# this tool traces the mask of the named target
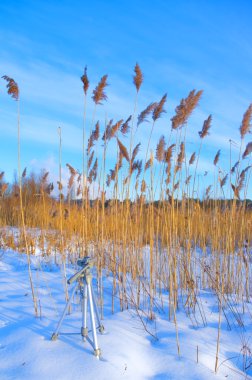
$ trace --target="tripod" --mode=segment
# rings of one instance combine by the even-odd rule
[[[88,341],[94,350],[94,355],[99,358],[101,354],[101,350],[98,346],[98,343],[96,329],[98,328],[100,333],[104,333],[104,327],[100,321],[98,310],[94,295],[92,284],[92,277],[91,268],[93,267],[93,263],[88,256],[84,258],[77,261],[77,264],[83,268],[68,279],[67,283],[70,284],[75,281],[77,282],[65,306],[64,310],[58,323],[57,327],[55,331],[51,336],[51,340],[55,341],[58,337],[60,328],[65,317],[68,309],[77,290],[79,287],[80,293],[81,302],[82,310],[82,321],[81,334],[83,338],[83,341]],[[90,339],[88,335],[87,320],[87,315],[88,303],[89,305],[89,309],[91,328],[93,340]],[[98,327],[96,328],[95,315],[98,323]]]

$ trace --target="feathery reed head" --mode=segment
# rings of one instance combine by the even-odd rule
[[[126,121],[121,125],[120,129],[121,133],[125,136],[129,131],[130,129],[129,122],[131,121],[132,117],[132,115],[130,115]]]
[[[216,154],[214,159],[213,164],[216,166],[219,161],[220,153],[222,151],[218,150]]]
[[[104,75],[101,79],[97,86],[93,91],[93,94],[92,99],[93,99],[95,104],[102,104],[102,101],[106,101],[107,100],[107,96],[104,90],[107,85],[108,87],[107,80],[108,75]]]
[[[165,153],[165,162],[168,164],[172,163],[171,162],[172,155],[175,147],[175,144],[173,144],[169,146]]]
[[[202,139],[208,135],[209,135],[209,130],[211,126],[212,117],[211,115],[204,121],[202,129],[200,132],[198,132],[201,139]]]
[[[113,138],[115,136],[119,129],[123,121],[123,119],[120,120],[111,127],[110,134],[109,138]]]
[[[143,81],[143,75],[139,65],[138,64],[137,62],[134,69],[135,75],[133,77],[133,82],[135,85],[137,92],[138,92],[140,88]]]
[[[7,80],[7,84],[6,86],[8,90],[8,94],[12,96],[11,97],[15,99],[15,100],[19,100],[19,89],[17,83],[11,78],[6,75],[2,76],[2,77],[6,82]]]
[[[135,159],[139,151],[141,143],[138,143],[133,150],[132,153],[131,161],[133,162]]]
[[[252,104],[250,104],[246,112],[244,113],[242,123],[240,127],[240,134],[242,139],[243,139],[245,135],[249,132],[250,132],[251,125],[252,111]]]
[[[189,165],[192,165],[194,162],[196,157],[196,153],[195,152],[193,153],[192,154],[189,160]]]
[[[105,142],[110,139],[112,126],[113,120],[112,118],[107,125],[105,129],[104,133],[102,137],[102,140]]]
[[[247,156],[252,152],[252,142],[249,142],[247,145],[242,157],[243,159]]]
[[[66,165],[68,168],[70,172],[71,176],[75,176],[77,174],[77,170],[73,168],[70,164],[67,163]]]
[[[129,162],[130,161],[127,149],[126,148],[117,137],[117,142],[121,153],[124,158]]]
[[[83,84],[83,89],[86,96],[89,86],[89,80],[87,76],[87,66],[85,66],[84,73],[81,77],[81,80]]]
[[[203,92],[202,90],[201,90],[197,92],[194,90],[192,90],[186,99],[182,99],[179,105],[176,107],[175,112],[175,116],[171,119],[172,123],[172,129],[176,129],[183,126],[187,121],[189,117],[197,105]]]
[[[22,178],[25,178],[27,173],[27,168],[25,168],[22,173]]]
[[[158,103],[154,102],[152,103],[151,103],[139,114],[138,119],[137,125],[138,127],[141,123],[146,122],[147,122],[147,116],[149,116],[151,112],[153,112],[155,108],[156,108]]]
[[[165,148],[166,143],[165,142],[165,137],[163,136],[161,136],[157,145],[156,150],[156,157],[157,161],[162,162],[164,160]]]
[[[220,185],[221,187],[225,186],[225,185],[227,181],[228,175],[227,173],[221,180],[220,178]]]
[[[157,102],[157,104],[153,111],[153,116],[152,114],[153,121],[155,121],[159,118],[161,117],[162,113],[163,113],[167,112],[164,109],[164,105],[166,101],[167,97],[167,94],[165,94],[162,98],[158,104]]]

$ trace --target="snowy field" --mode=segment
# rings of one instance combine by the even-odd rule
[[[111,277],[104,277],[104,317],[105,335],[98,334],[98,340],[102,353],[100,361],[93,354],[93,350],[88,342],[83,342],[80,334],[81,322],[81,312],[77,294],[73,301],[71,314],[66,316],[61,329],[62,333],[69,332],[77,334],[61,334],[57,341],[51,341],[51,336],[55,329],[65,304],[64,293],[64,280],[61,266],[54,263],[53,259],[45,260],[38,256],[32,257],[32,271],[37,297],[39,301],[39,317],[35,318],[33,307],[26,256],[10,251],[0,251],[0,380],[24,379],[35,380],[108,379],[112,380],[125,379],[196,379],[200,380],[215,379],[251,379],[252,371],[252,338],[252,306],[246,302],[243,306],[233,303],[233,312],[228,307],[222,317],[220,345],[219,366],[217,374],[214,372],[218,323],[218,306],[216,298],[210,291],[201,292],[201,303],[207,324],[197,323],[186,315],[184,310],[178,310],[177,316],[180,357],[177,353],[175,324],[168,320],[166,300],[164,299],[164,308],[155,312],[156,318],[147,325],[150,332],[158,338],[157,340],[147,333],[134,308],[122,312],[117,309],[111,315]],[[70,264],[67,268],[67,276],[71,276],[77,269]],[[96,292],[96,277],[93,278],[93,287]],[[242,321],[243,326],[239,326],[238,320]]]

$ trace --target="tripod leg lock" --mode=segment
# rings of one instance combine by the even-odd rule
[[[94,354],[98,359],[101,355],[101,351],[99,348],[94,350]]]
[[[81,329],[81,333],[82,337],[87,337],[88,335],[88,328],[86,328],[82,327]]]
[[[52,342],[53,341],[56,341],[58,337],[58,334],[57,333],[53,333],[51,337]]]
[[[99,328],[98,328],[100,333],[103,334],[105,331],[105,329],[103,325],[100,325]]]

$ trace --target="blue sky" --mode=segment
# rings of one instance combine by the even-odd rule
[[[102,75],[108,74],[108,102],[98,109],[97,116],[103,125],[105,119],[127,118],[133,112],[135,92],[132,80],[134,64],[138,62],[144,74],[144,82],[139,94],[138,111],[144,109],[150,102],[158,100],[167,92],[166,114],[157,123],[153,138],[153,150],[159,137],[163,134],[168,138],[170,131],[170,120],[179,101],[193,89],[203,89],[204,93],[200,105],[188,123],[187,141],[188,152],[197,151],[199,142],[198,133],[209,113],[213,116],[211,134],[204,142],[199,168],[199,174],[209,171],[209,177],[204,177],[204,186],[211,182],[212,162],[217,149],[221,149],[220,166],[225,174],[229,169],[229,138],[240,145],[239,128],[243,115],[251,102],[252,74],[252,27],[251,23],[252,9],[251,1],[175,1],[82,1],[26,1],[0,0],[0,76],[7,74],[19,83],[21,115],[21,147],[22,167],[37,171],[42,167],[49,169],[52,177],[56,177],[58,154],[58,126],[62,127],[63,153],[63,164],[69,163],[81,171],[83,93],[80,78],[87,64],[91,90],[95,87]],[[15,102],[6,94],[5,83],[0,80],[0,170],[4,170],[8,181],[12,180],[14,171],[17,167],[16,108]],[[139,130],[137,138],[145,145],[150,125],[146,124]],[[92,100],[88,99],[88,124],[90,124],[93,107]],[[232,143],[233,165],[239,152],[238,148]],[[113,148],[108,153],[112,164]],[[250,135],[245,138],[245,144],[252,140]],[[251,186],[248,194],[252,198]]]

